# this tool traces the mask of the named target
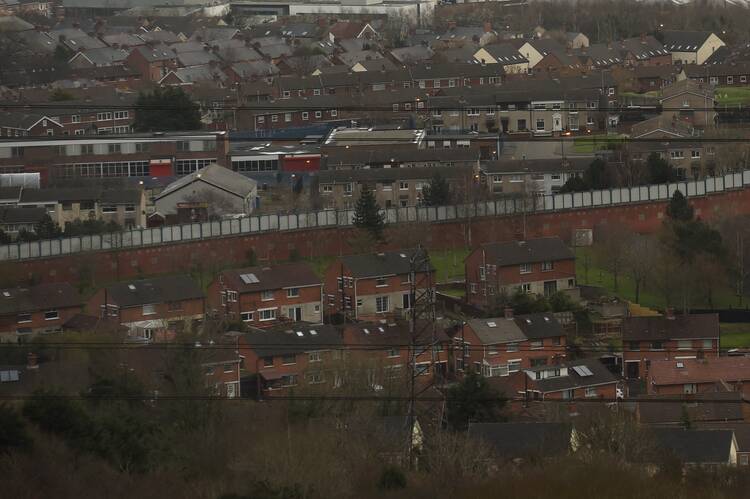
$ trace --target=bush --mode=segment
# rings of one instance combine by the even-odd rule
[[[8,453],[13,450],[26,450],[30,448],[32,443],[20,414],[13,408],[5,404],[0,404],[0,454]]]
[[[388,466],[382,470],[377,486],[381,490],[391,490],[404,489],[407,484],[406,476],[400,468],[393,466]]]

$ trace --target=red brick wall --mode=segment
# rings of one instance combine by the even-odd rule
[[[639,378],[644,379],[647,375],[647,370],[644,360],[654,361],[657,360],[669,360],[678,357],[698,356],[698,352],[702,352],[705,358],[718,358],[718,339],[713,339],[711,349],[704,349],[702,346],[702,340],[692,340],[693,349],[688,349],[682,350],[678,349],[678,341],[663,341],[663,350],[651,350],[651,341],[638,341],[640,350],[636,351],[631,348],[631,342],[625,342],[623,346],[623,364],[626,371],[624,374],[627,376],[627,363],[634,361],[639,361]]]
[[[57,308],[59,319],[47,320],[44,317],[44,311],[36,311],[31,313],[31,322],[18,323],[18,314],[6,315],[0,316],[0,333],[14,333],[20,328],[30,328],[34,330],[40,329],[61,327],[64,323],[76,314],[81,312],[82,307]]]
[[[494,366],[502,364],[507,364],[508,360],[521,359],[521,368],[531,368],[531,359],[547,358],[547,365],[554,365],[556,355],[559,360],[564,360],[566,348],[566,336],[559,337],[559,344],[552,338],[546,338],[542,340],[542,348],[532,350],[530,341],[518,342],[518,352],[507,352],[507,343],[493,346],[483,346],[471,327],[467,325],[464,329],[464,341],[470,343],[469,352],[469,357],[466,357],[466,365],[473,368],[476,362],[482,363],[483,359]],[[498,353],[490,355],[490,350]],[[501,317],[499,320],[508,320]]]
[[[123,308],[119,310],[119,322],[124,323],[146,320],[169,319],[195,315],[202,315],[204,312],[204,299],[194,299],[192,300],[182,300],[180,310],[169,310],[169,305],[166,303],[155,304],[155,314],[143,315],[143,310],[142,306]],[[100,316],[101,306],[104,305],[104,289],[99,289],[88,302],[87,307],[88,314]],[[116,304],[109,297],[107,301],[110,304]]]
[[[608,399],[612,400],[616,398],[616,394],[617,382],[609,384],[595,387],[597,391],[597,396],[588,398],[589,400],[604,399]],[[544,400],[562,400],[563,392],[553,392],[544,394]],[[587,399],[585,392],[585,388],[576,388],[573,393],[573,398],[582,400]]]
[[[283,231],[141,248],[101,251],[60,257],[13,262],[0,262],[0,269],[11,281],[24,282],[31,278],[51,282],[77,281],[81,271],[91,272],[95,284],[144,275],[184,272],[190,270],[218,268],[220,264],[240,264],[246,261],[247,250],[253,249],[262,262],[286,261],[294,248],[302,258],[354,253],[348,241],[355,240],[356,228],[323,228],[309,230]],[[559,236],[568,243],[575,228],[592,228],[603,223],[624,225],[639,233],[654,233],[661,227],[666,206],[666,202],[653,202],[633,205],[575,210],[531,215],[527,215],[527,237]],[[475,247],[481,243],[514,239],[518,220],[512,217],[475,218],[470,222],[421,223],[412,225],[425,233],[419,240],[429,249],[450,249],[468,246]],[[708,221],[723,216],[750,214],[750,188],[693,199],[691,203],[700,217]],[[395,249],[405,246],[414,246],[414,242],[404,243],[404,226],[397,226],[386,230],[389,243],[380,249]]]

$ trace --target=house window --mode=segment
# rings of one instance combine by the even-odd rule
[[[274,300],[274,296],[272,290],[261,291],[261,300],[264,301],[269,301]]]
[[[698,159],[700,159],[700,150],[692,150],[691,153],[691,158],[695,160]]]
[[[530,342],[530,348],[531,350],[535,350],[542,349],[543,347],[543,341],[541,340],[535,340]]]
[[[257,122],[260,123],[264,123],[265,121],[265,117],[263,116],[258,116],[257,118]]]
[[[399,184],[399,189],[402,190],[407,190],[409,189],[409,185],[408,181],[400,181]]]
[[[315,351],[317,352],[309,352],[309,362],[320,362],[322,361],[321,352]]]
[[[320,373],[313,373],[308,375],[308,383],[311,384],[319,384],[324,382],[323,375]]]
[[[55,320],[59,319],[59,314],[57,310],[49,310],[44,312],[44,316],[45,320]]]
[[[727,84],[733,84],[734,81],[733,76],[727,76],[726,80],[727,82]]]
[[[71,118],[71,122],[74,123],[80,123],[80,115],[72,115]]]
[[[678,350],[690,350],[692,347],[692,341],[690,340],[679,340],[678,343]]]
[[[740,82],[742,83],[746,83],[747,81],[747,76],[745,75],[741,75],[740,78]]]
[[[127,111],[116,111],[118,112],[114,112],[114,119],[128,119],[129,117],[129,112]]]
[[[381,184],[383,186],[381,187],[383,191],[392,191],[392,183],[390,182],[385,183],[385,182]]]
[[[480,281],[485,281],[486,279],[485,267],[483,266],[479,266],[478,269],[479,273],[479,277]]]
[[[168,310],[171,311],[178,311],[183,309],[182,301],[170,301],[172,302],[168,302]]]
[[[521,360],[509,360],[507,365],[509,374],[510,373],[517,372],[519,372],[521,368]]]
[[[525,263],[520,265],[520,273],[523,274],[531,273],[532,271],[532,264],[528,263]]]
[[[508,343],[506,349],[507,352],[518,352],[519,350],[519,344],[517,343]]]
[[[585,397],[587,398],[596,397],[597,395],[597,388],[595,387],[587,387],[585,390]]]
[[[376,313],[385,313],[389,311],[389,296],[377,296],[376,299]]]
[[[116,213],[117,209],[115,205],[108,204],[106,205],[102,205],[101,209],[102,213]]]
[[[271,121],[275,123],[278,121],[278,115],[275,114],[271,116]]]
[[[333,191],[333,185],[331,184],[323,184],[321,187],[322,192],[325,193],[332,193]]]
[[[281,378],[281,385],[284,386],[296,386],[297,384],[297,375],[286,375]]]
[[[233,291],[229,290],[231,291],[227,291],[227,300],[230,302],[237,302],[238,298],[238,293],[237,291]]]
[[[712,349],[713,347],[713,341],[709,339],[707,340],[702,340],[702,348],[705,349]]]
[[[315,118],[322,118],[322,111],[315,111]]]
[[[240,317],[243,322],[252,322],[254,319],[254,312],[250,311],[246,312],[241,312]]]
[[[313,95],[316,96],[320,96],[321,94],[321,90],[316,88],[316,89],[313,90]]]
[[[697,388],[696,384],[693,383],[683,384],[683,393],[686,394],[693,394],[697,393]]]
[[[292,113],[285,113],[284,118],[285,122],[291,122],[292,120]]]
[[[536,130],[539,131],[544,131],[545,129],[545,123],[544,119],[537,119],[536,122]]]
[[[377,278],[376,279],[376,287],[384,287],[388,285],[387,280],[385,277],[379,277]]]
[[[299,288],[291,288],[287,289],[287,297],[290,298],[299,297]]]
[[[282,364],[285,365],[289,365],[296,364],[296,358],[295,354],[286,354],[282,356]]]
[[[531,293],[531,284],[529,283],[523,283],[518,288],[520,292],[525,293]]]
[[[112,113],[110,112],[106,112],[104,113],[98,113],[97,116],[97,121],[104,121],[111,120],[112,118]]]
[[[552,261],[548,261],[546,262],[542,262],[541,266],[541,270],[544,271],[552,271],[554,267],[553,263]]]
[[[302,112],[302,120],[308,120],[309,118],[309,113],[307,112]]]
[[[266,309],[262,310],[259,310],[259,320],[262,321],[267,321],[274,320],[276,317],[276,309]]]
[[[17,322],[20,323],[24,323],[31,322],[32,320],[32,315],[29,313],[20,313],[22,314],[18,314]]]
[[[663,350],[663,342],[661,341],[655,341],[651,342],[651,350]]]
[[[268,357],[263,357],[263,367],[273,367],[274,363],[274,358],[271,356],[266,356]]]
[[[142,307],[142,315],[152,315],[156,314],[155,305],[153,304],[144,304]]]
[[[640,351],[640,343],[637,341],[631,341],[628,343],[628,347],[629,351],[633,351],[635,352]]]
[[[476,294],[477,292],[477,284],[475,283],[470,283],[469,288],[470,286],[470,293],[472,294]]]
[[[330,111],[330,116],[333,117],[337,117],[337,110],[334,109]]]

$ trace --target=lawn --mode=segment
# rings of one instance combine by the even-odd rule
[[[605,288],[612,294],[630,301],[635,301],[635,287],[631,278],[627,275],[618,275],[618,290],[615,292],[613,275],[607,271],[597,266],[593,248],[576,248],[576,268],[578,284],[583,285],[599,286]],[[726,286],[715,291],[713,299],[715,308],[727,308],[738,305],[738,299],[728,281]],[[657,290],[645,288],[641,290],[639,304],[648,308],[661,309],[665,308],[665,301]],[[708,303],[695,303],[691,306],[697,308],[708,308]],[[585,258],[588,254],[589,263],[588,275],[585,271]]]
[[[456,250],[430,251],[430,259],[437,272],[437,282],[441,283],[455,281],[463,281],[465,276],[464,267],[464,259],[470,252],[465,249],[454,249]]]
[[[746,347],[750,347],[750,323],[721,323],[721,348],[726,349]]]
[[[750,88],[746,87],[718,87],[715,92],[715,96],[718,104],[723,106],[724,105],[733,106],[750,104]]]
[[[607,149],[609,145],[621,142],[624,136],[617,134],[596,134],[598,135],[583,136],[574,138],[573,149],[575,153],[593,153],[599,150]]]

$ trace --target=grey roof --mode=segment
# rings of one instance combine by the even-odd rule
[[[469,425],[468,434],[470,438],[479,440],[490,446],[498,456],[508,459],[522,458],[535,456],[552,457],[566,454],[570,450],[571,434],[571,427],[562,423],[475,423]]]
[[[356,183],[371,182],[391,183],[403,180],[422,180],[429,181],[438,173],[447,180],[467,178],[472,176],[473,170],[470,166],[450,167],[415,167],[393,168],[365,168],[342,170],[321,170],[318,175],[319,183],[324,184],[358,182]]]
[[[212,52],[201,50],[199,51],[181,52],[176,55],[178,62],[183,66],[187,67],[205,65],[211,62],[218,62],[220,58]]]
[[[530,377],[539,389],[543,392],[547,393],[606,384],[613,384],[618,382],[618,378],[614,376],[600,360],[595,358],[588,358],[565,363],[560,365],[560,367],[567,367],[567,376],[552,377],[538,380],[534,379],[535,372],[547,370],[554,366],[543,366],[524,370],[526,374]],[[591,375],[581,376],[573,367],[583,367],[587,368]]]
[[[20,18],[15,16],[0,16],[0,33],[5,32],[16,32],[20,31],[33,30],[34,26]]]
[[[570,157],[572,158],[528,159],[521,159],[487,160],[481,162],[482,171],[489,174],[496,173],[514,174],[517,173],[555,173],[566,172],[566,173],[583,171],[590,165],[592,158],[584,158]]]
[[[71,59],[83,57],[87,59],[96,66],[106,66],[123,62],[129,54],[128,52],[122,49],[117,49],[110,47],[101,47],[103,48],[90,49],[79,53]]]
[[[0,224],[34,224],[42,221],[47,214],[46,208],[11,207],[4,207],[0,206]]]
[[[328,168],[357,165],[376,165],[388,163],[441,162],[476,162],[479,156],[479,152],[468,148],[452,148],[446,149],[433,147],[424,149],[390,150],[379,147],[361,147],[345,149],[340,147],[329,150],[325,163]],[[395,177],[402,178],[406,176],[413,178],[415,176],[400,170],[396,172],[376,172],[372,178],[378,178]],[[319,174],[327,180],[336,181],[335,177],[331,177],[323,170]],[[434,169],[429,172],[425,169],[417,168],[422,173],[417,173],[417,176],[430,173],[434,175]],[[358,172],[347,172],[357,178],[370,178],[368,174],[362,177],[357,177]],[[448,170],[439,170],[443,173],[451,175],[452,171]]]
[[[101,36],[102,41],[108,45],[111,46],[115,45],[133,47],[145,44],[145,41],[140,37],[134,34],[119,32],[121,33],[114,33]]]
[[[154,199],[157,200],[180,189],[198,181],[207,183],[243,198],[247,197],[256,189],[257,183],[253,180],[222,166],[216,164],[212,164],[197,171],[185,176],[170,184]]]
[[[260,357],[276,356],[297,354],[312,351],[332,349],[337,349],[343,347],[343,342],[340,334],[334,326],[328,325],[313,325],[298,323],[276,327],[270,330],[246,332],[240,334],[242,340],[252,347],[256,354]]]
[[[623,320],[622,327],[622,341],[641,341],[691,339],[715,339],[720,337],[719,319],[718,314],[712,314],[676,314],[671,319],[665,316],[635,317],[628,317]]]
[[[712,33],[708,31],[680,31],[664,30],[662,33],[664,42],[662,43],[666,49],[672,52],[695,52],[700,49]]]
[[[515,318],[515,321],[522,331],[525,337],[531,340],[535,340],[544,338],[559,337],[567,335],[559,322],[552,313],[534,313],[532,314],[520,315]]]
[[[135,307],[147,304],[152,304],[194,299],[202,299],[204,294],[199,284],[190,277],[185,275],[178,275],[139,280],[119,282],[106,287],[108,303],[114,304],[122,308]]]
[[[528,62],[527,58],[520,53],[514,46],[508,43],[502,43],[498,44],[493,44],[482,47],[488,52],[497,60],[499,64],[520,64]]]
[[[518,326],[514,320],[503,317],[498,318],[478,319],[473,319],[468,321],[469,326],[479,338],[483,345],[490,345],[525,341],[526,337]]]
[[[187,52],[193,52],[206,50],[206,45],[201,42],[193,41],[186,41],[172,44],[168,47],[178,55]]]
[[[203,65],[177,68],[169,73],[175,75],[181,81],[185,83],[189,83],[215,81],[222,81],[227,79],[227,75],[217,67],[213,67],[205,64]]]
[[[140,46],[135,48],[134,51],[137,51],[149,62],[166,61],[175,59],[176,57],[175,53],[170,50],[165,44],[160,46],[153,47],[147,46]]]
[[[624,51],[632,53],[638,60],[645,60],[654,57],[668,55],[669,53],[664,47],[664,45],[651,35],[648,35],[644,37],[630,38],[622,40],[620,44],[621,47]]]
[[[496,263],[498,266],[519,265],[523,263],[536,263],[541,262],[574,259],[575,257],[571,249],[566,246],[559,238],[555,237],[535,239],[523,241],[516,241],[489,243],[482,246],[486,253],[488,262]]]
[[[398,48],[391,50],[390,53],[397,61],[404,63],[411,62],[411,63],[428,60],[432,58],[434,52],[428,47],[421,45]]]
[[[231,67],[234,72],[241,78],[249,78],[261,76],[270,76],[278,74],[279,70],[277,66],[269,62],[260,60],[258,61],[250,61],[234,63]]]
[[[729,463],[732,442],[734,438],[733,430],[680,429],[672,428],[651,428],[649,431],[657,445],[666,451],[673,454],[683,462],[691,464]]]
[[[20,195],[22,190],[22,186],[0,186],[0,201],[5,202],[11,201],[16,202],[20,199]]]
[[[106,189],[99,187],[79,187],[75,188],[23,189],[20,203],[27,204],[40,203],[89,201],[98,201],[113,204],[130,204],[140,202],[141,192],[139,189]]]
[[[394,251],[388,252],[346,256],[341,257],[342,264],[350,271],[352,276],[359,279],[395,275],[399,275],[408,274],[411,270],[411,261],[419,250],[413,249],[408,250]],[[420,271],[426,271],[428,267],[422,267]],[[429,266],[430,270],[434,270],[433,266]]]
[[[280,57],[285,56],[291,55],[293,51],[291,47],[285,43],[280,44],[266,45],[260,47],[258,50],[264,55],[270,58],[275,59]]]
[[[249,293],[269,290],[284,289],[298,287],[317,286],[321,285],[321,279],[307,263],[300,262],[270,266],[261,266],[223,271],[220,275],[227,287],[240,293]]]
[[[374,50],[363,50],[359,51],[354,51],[337,54],[336,56],[344,65],[351,66],[361,62],[370,61],[376,61],[384,58],[381,53]]]
[[[638,402],[638,410],[639,422],[643,424],[680,424],[684,423],[686,413],[691,423],[704,422],[743,421],[743,401],[741,392],[717,392],[715,393],[701,393],[692,395],[690,400],[681,404],[674,401],[674,395],[657,396],[650,396],[643,402]],[[665,399],[661,403],[660,399]]]
[[[161,30],[157,31],[151,31],[138,34],[143,40],[153,42],[159,42],[167,44],[177,43],[180,39],[177,35],[171,31],[167,30]]]
[[[83,300],[75,287],[68,283],[47,283],[28,287],[8,288],[0,290],[0,314],[6,315],[48,309],[55,309],[82,306]]]

